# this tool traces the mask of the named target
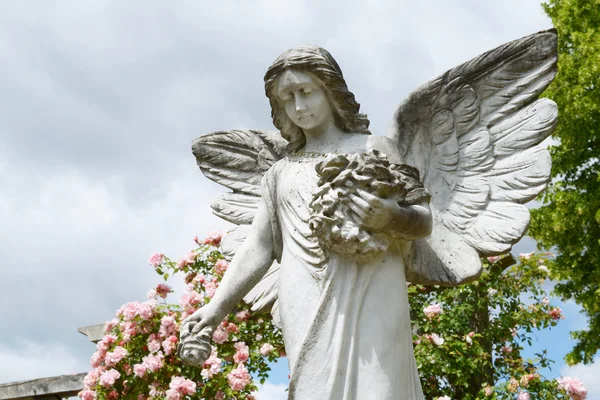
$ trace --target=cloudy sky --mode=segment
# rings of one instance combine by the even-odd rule
[[[189,150],[191,141],[202,133],[231,128],[272,129],[262,78],[267,67],[284,50],[306,42],[326,47],[341,65],[349,86],[369,117],[374,134],[385,134],[395,107],[412,89],[452,67],[502,43],[552,26],[537,0],[509,0],[487,3],[476,0],[415,2],[410,0],[352,1],[221,0],[217,1],[59,1],[29,2],[5,0],[0,5],[0,222],[0,251],[3,273],[0,283],[0,382],[86,371],[93,346],[75,328],[106,321],[123,302],[141,300],[158,280],[146,263],[150,252],[161,251],[176,259],[192,247],[191,237],[228,226],[209,213],[210,198],[222,189],[202,177]],[[282,399],[287,372],[280,367],[261,399]],[[568,340],[569,324],[583,324],[575,314],[551,339],[541,339],[540,347],[552,347],[550,340]],[[560,374],[567,345],[557,354],[554,374]],[[591,384],[595,366],[576,370]]]

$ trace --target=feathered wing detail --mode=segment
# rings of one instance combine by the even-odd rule
[[[192,151],[196,158],[199,167],[206,177],[232,190],[215,198],[211,205],[214,214],[229,222],[239,225],[224,236],[221,243],[222,251],[227,260],[231,260],[248,235],[257,208],[260,201],[262,177],[274,163],[283,157],[287,143],[279,133],[254,130],[234,130],[210,133],[193,140]],[[256,311],[277,310],[276,304],[279,265],[275,262],[270,268],[263,279],[248,294],[244,299]],[[273,316],[277,318],[277,311]]]
[[[406,163],[418,168],[425,186],[432,196],[430,205],[434,219],[433,230],[429,237],[415,241],[407,257],[407,278],[416,283],[457,284],[478,278],[481,270],[480,257],[505,253],[524,235],[529,224],[529,211],[523,204],[537,196],[545,187],[550,178],[550,153],[539,144],[557,127],[557,105],[548,99],[535,99],[550,84],[556,73],[556,30],[549,30],[507,43],[448,71],[411,94],[396,111],[390,136],[397,143]]]

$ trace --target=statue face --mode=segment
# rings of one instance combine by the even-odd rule
[[[327,95],[322,87],[314,76],[308,73],[288,69],[278,78],[277,94],[285,109],[287,115],[292,121],[295,124],[302,129],[313,129],[324,125],[334,120],[333,111]]]

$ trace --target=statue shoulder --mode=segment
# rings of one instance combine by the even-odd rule
[[[404,163],[404,159],[401,154],[398,147],[397,143],[388,137],[384,136],[379,136],[371,135],[368,140],[367,145],[367,150],[373,149],[379,151],[387,156],[390,162],[396,164],[400,164]]]
[[[287,164],[288,160],[288,156],[284,156],[284,157],[274,162],[263,175],[263,185],[266,179],[271,185],[275,185],[275,184],[281,172]]]

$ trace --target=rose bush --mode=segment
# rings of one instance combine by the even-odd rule
[[[126,398],[137,399],[251,399],[258,382],[264,382],[270,369],[267,363],[275,361],[284,353],[281,333],[271,322],[270,315],[260,315],[252,313],[246,304],[240,304],[237,310],[226,318],[214,333],[212,354],[202,368],[189,367],[182,364],[176,353],[179,340],[179,328],[182,321],[200,307],[211,300],[228,265],[218,249],[221,235],[214,232],[202,241],[195,237],[197,247],[176,263],[161,253],[154,253],[148,262],[165,281],[178,272],[183,274],[187,287],[177,304],[168,304],[165,299],[173,291],[164,281],[148,292],[147,301],[127,303],[117,311],[115,318],[106,324],[104,337],[97,345],[97,350],[91,358],[92,369],[86,376],[80,397],[85,400]]]
[[[542,284],[550,277],[548,267],[554,260],[550,254],[527,253],[520,256],[518,265],[511,256],[485,258],[483,273],[478,281],[457,287],[447,288],[432,286],[409,285],[409,294],[413,326],[415,355],[426,399],[563,399],[584,400],[587,393],[581,382],[574,378],[546,379],[540,371],[552,364],[544,350],[531,359],[523,358],[523,351],[532,344],[534,330],[553,327],[563,318],[561,309],[551,304]]]
[[[555,326],[563,317],[560,309],[551,304],[542,286],[548,278],[552,256],[529,253],[521,255],[519,265],[514,265],[510,256],[485,259],[482,277],[476,282],[454,288],[430,287],[408,284],[414,335],[415,355],[427,399],[563,399],[584,400],[588,392],[577,378],[546,379],[540,371],[551,364],[545,353],[536,354],[534,359],[523,359],[522,352],[532,343],[534,330]],[[223,321],[213,334],[213,351],[202,368],[188,367],[182,364],[176,353],[179,339],[179,326],[184,319],[212,298],[229,264],[218,250],[221,235],[211,234],[204,240],[194,239],[198,247],[176,262],[159,253],[152,254],[149,263],[165,281],[178,272],[183,275],[187,287],[177,304],[168,304],[165,299],[173,290],[163,281],[150,291],[146,301],[126,303],[117,312],[115,318],[106,324],[106,332],[91,360],[92,369],[86,377],[80,398],[87,399],[252,399],[258,382],[264,382],[268,375],[268,362],[277,360],[284,353],[281,332],[272,324],[270,315],[256,315],[243,303]]]

